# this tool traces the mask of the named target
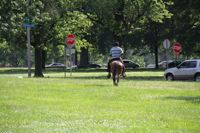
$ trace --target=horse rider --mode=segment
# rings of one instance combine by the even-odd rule
[[[116,61],[116,60],[120,61],[123,65],[124,66],[124,64],[122,59],[121,56],[123,54],[123,50],[122,49],[119,45],[119,42],[115,42],[114,45],[110,50],[110,54],[111,58],[108,63],[107,65],[107,69],[108,73],[107,78],[110,78],[111,76],[111,69],[110,65],[112,61]],[[125,67],[124,67],[123,68],[122,76],[125,77],[126,76],[125,73]]]

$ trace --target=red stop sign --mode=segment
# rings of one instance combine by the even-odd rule
[[[182,50],[182,47],[180,43],[178,42],[176,42],[174,43],[172,49],[173,47],[173,51],[175,55],[179,55]]]
[[[73,46],[75,43],[75,35],[73,34],[68,34],[65,39],[65,43],[66,43],[68,47],[73,47]]]

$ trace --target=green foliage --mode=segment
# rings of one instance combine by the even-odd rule
[[[177,0],[129,0],[68,0],[0,0],[0,39],[5,39],[7,47],[10,51],[17,50],[18,52],[26,50],[26,30],[22,25],[25,23],[31,23],[37,26],[31,30],[31,45],[35,48],[39,48],[46,51],[49,54],[54,51],[52,48],[58,49],[58,53],[56,52],[52,55],[58,55],[60,58],[64,53],[59,51],[61,49],[60,45],[65,46],[64,40],[67,34],[72,33],[76,35],[76,50],[80,52],[81,47],[89,48],[90,52],[94,50],[99,52],[98,54],[107,55],[109,49],[114,41],[119,41],[123,46],[125,50],[129,49],[133,49],[139,53],[144,46],[148,46],[152,50],[147,52],[155,51],[154,48],[160,44],[165,39],[176,40],[183,44],[183,52],[181,53],[189,57],[197,57],[200,50],[199,46],[200,42],[199,35],[200,28],[199,1],[197,0],[190,1],[186,0],[181,1]],[[24,22],[24,18],[29,18],[30,22]],[[8,52],[10,57],[13,52],[12,52]],[[53,57],[48,54],[49,59]],[[0,51],[3,51],[2,46]],[[90,53],[91,56],[94,53]]]
[[[79,52],[81,47],[86,47],[90,46],[89,42],[85,39],[85,37],[90,35],[89,31],[91,26],[92,26],[92,22],[87,18],[87,16],[82,13],[78,11],[66,11],[63,16],[65,19],[61,21],[58,21],[57,26],[56,24],[55,30],[57,34],[56,36],[59,41],[60,39],[60,43],[64,43],[64,40],[68,33],[69,34],[75,34],[76,39],[76,43],[75,47]]]
[[[50,45],[46,51],[47,51],[46,64],[51,63],[54,61],[55,62],[59,62],[63,63],[64,61],[64,45]]]
[[[200,33],[200,28],[199,21],[200,23],[199,17],[200,19],[200,13],[199,15],[200,10],[198,6],[200,3],[198,0],[190,1],[185,0],[181,1],[175,0],[173,8],[174,8],[173,13],[174,14],[173,21],[174,19],[173,25],[174,27],[173,32],[175,33],[173,37],[183,45],[183,54],[187,55],[188,56],[197,55],[200,51],[199,47],[200,41],[199,37]]]
[[[23,49],[16,49],[18,48],[11,46],[13,45],[8,45],[6,41],[4,39],[1,43],[0,41],[0,65],[1,67],[6,66],[16,66],[14,67],[21,66],[26,66],[26,51]]]
[[[0,65],[4,65],[8,60],[8,56],[11,52],[8,45],[7,45],[5,41],[4,41],[0,43]]]
[[[8,45],[13,45],[13,47],[18,48],[23,48],[25,47],[21,44],[24,43],[24,38],[22,37],[26,35],[24,35],[24,29],[23,31],[22,25],[23,15],[26,13],[22,10],[24,10],[24,1],[19,0],[13,1],[2,0],[0,3],[0,36],[2,40],[2,38],[6,40]]]
[[[150,13],[149,17],[152,21],[157,22],[158,22],[162,23],[165,18],[171,18],[172,16],[172,14],[168,11],[165,3],[161,0],[152,0],[150,7]]]
[[[137,34],[145,34],[141,32],[145,32],[145,31],[141,29],[150,22],[159,22],[159,23],[163,22],[165,18],[169,18],[173,15],[167,10],[167,5],[169,5],[169,2],[164,3],[162,0],[139,0],[135,1],[129,0],[115,0],[109,1],[103,0],[96,1],[86,0],[82,7],[83,8],[83,12],[88,12],[94,15],[91,18],[94,24],[93,31],[93,36],[97,36],[94,38],[97,40],[90,40],[92,41],[96,44],[97,44],[96,48],[97,48],[103,53],[108,50],[110,46],[113,42],[114,41],[118,40],[125,48],[126,49],[132,47],[134,48],[141,44],[141,40],[142,36]],[[136,37],[135,36],[139,37],[137,41],[134,37]],[[133,43],[136,42],[138,43]]]

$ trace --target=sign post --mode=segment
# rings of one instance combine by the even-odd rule
[[[24,18],[24,22],[23,27],[25,27],[27,31],[27,57],[28,71],[28,77],[31,77],[31,45],[30,32],[31,28],[34,28],[35,26],[35,25],[30,23],[30,19],[28,18]]]
[[[169,46],[170,48],[170,41],[167,39],[166,38],[163,42],[163,46],[166,51],[165,53],[166,57],[166,62],[167,60],[166,67],[167,69],[168,67],[168,55],[167,57]]]
[[[30,42],[30,27],[27,27],[27,56],[28,60],[27,58],[28,62],[28,77],[31,77],[31,51],[30,48],[31,50],[30,45],[31,45]]]
[[[64,47],[64,58],[65,70],[64,77],[66,77],[66,74],[67,64],[66,57],[67,59],[66,52],[66,44]]]
[[[75,35],[73,34],[68,34],[65,39],[65,42],[68,48],[69,48],[70,60],[69,58],[70,62],[70,76],[72,76],[72,54],[71,50],[72,48],[75,44]],[[66,65],[65,72],[65,78],[66,76],[66,71],[67,67],[66,58],[66,45],[65,47],[65,67]]]

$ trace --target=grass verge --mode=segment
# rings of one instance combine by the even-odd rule
[[[93,72],[74,72],[70,78],[69,73],[67,73],[66,79],[63,72],[55,72],[51,71],[45,73],[45,78],[27,78],[27,73],[5,73],[0,75],[0,132],[11,132],[15,133],[30,132],[76,132],[131,132],[200,132],[200,92],[199,83],[191,82],[184,82],[178,81],[172,82],[168,82],[163,79],[163,71],[141,71],[127,72],[128,77],[125,79],[121,79],[118,87],[112,86],[112,79],[105,79],[106,73],[97,71]]]

